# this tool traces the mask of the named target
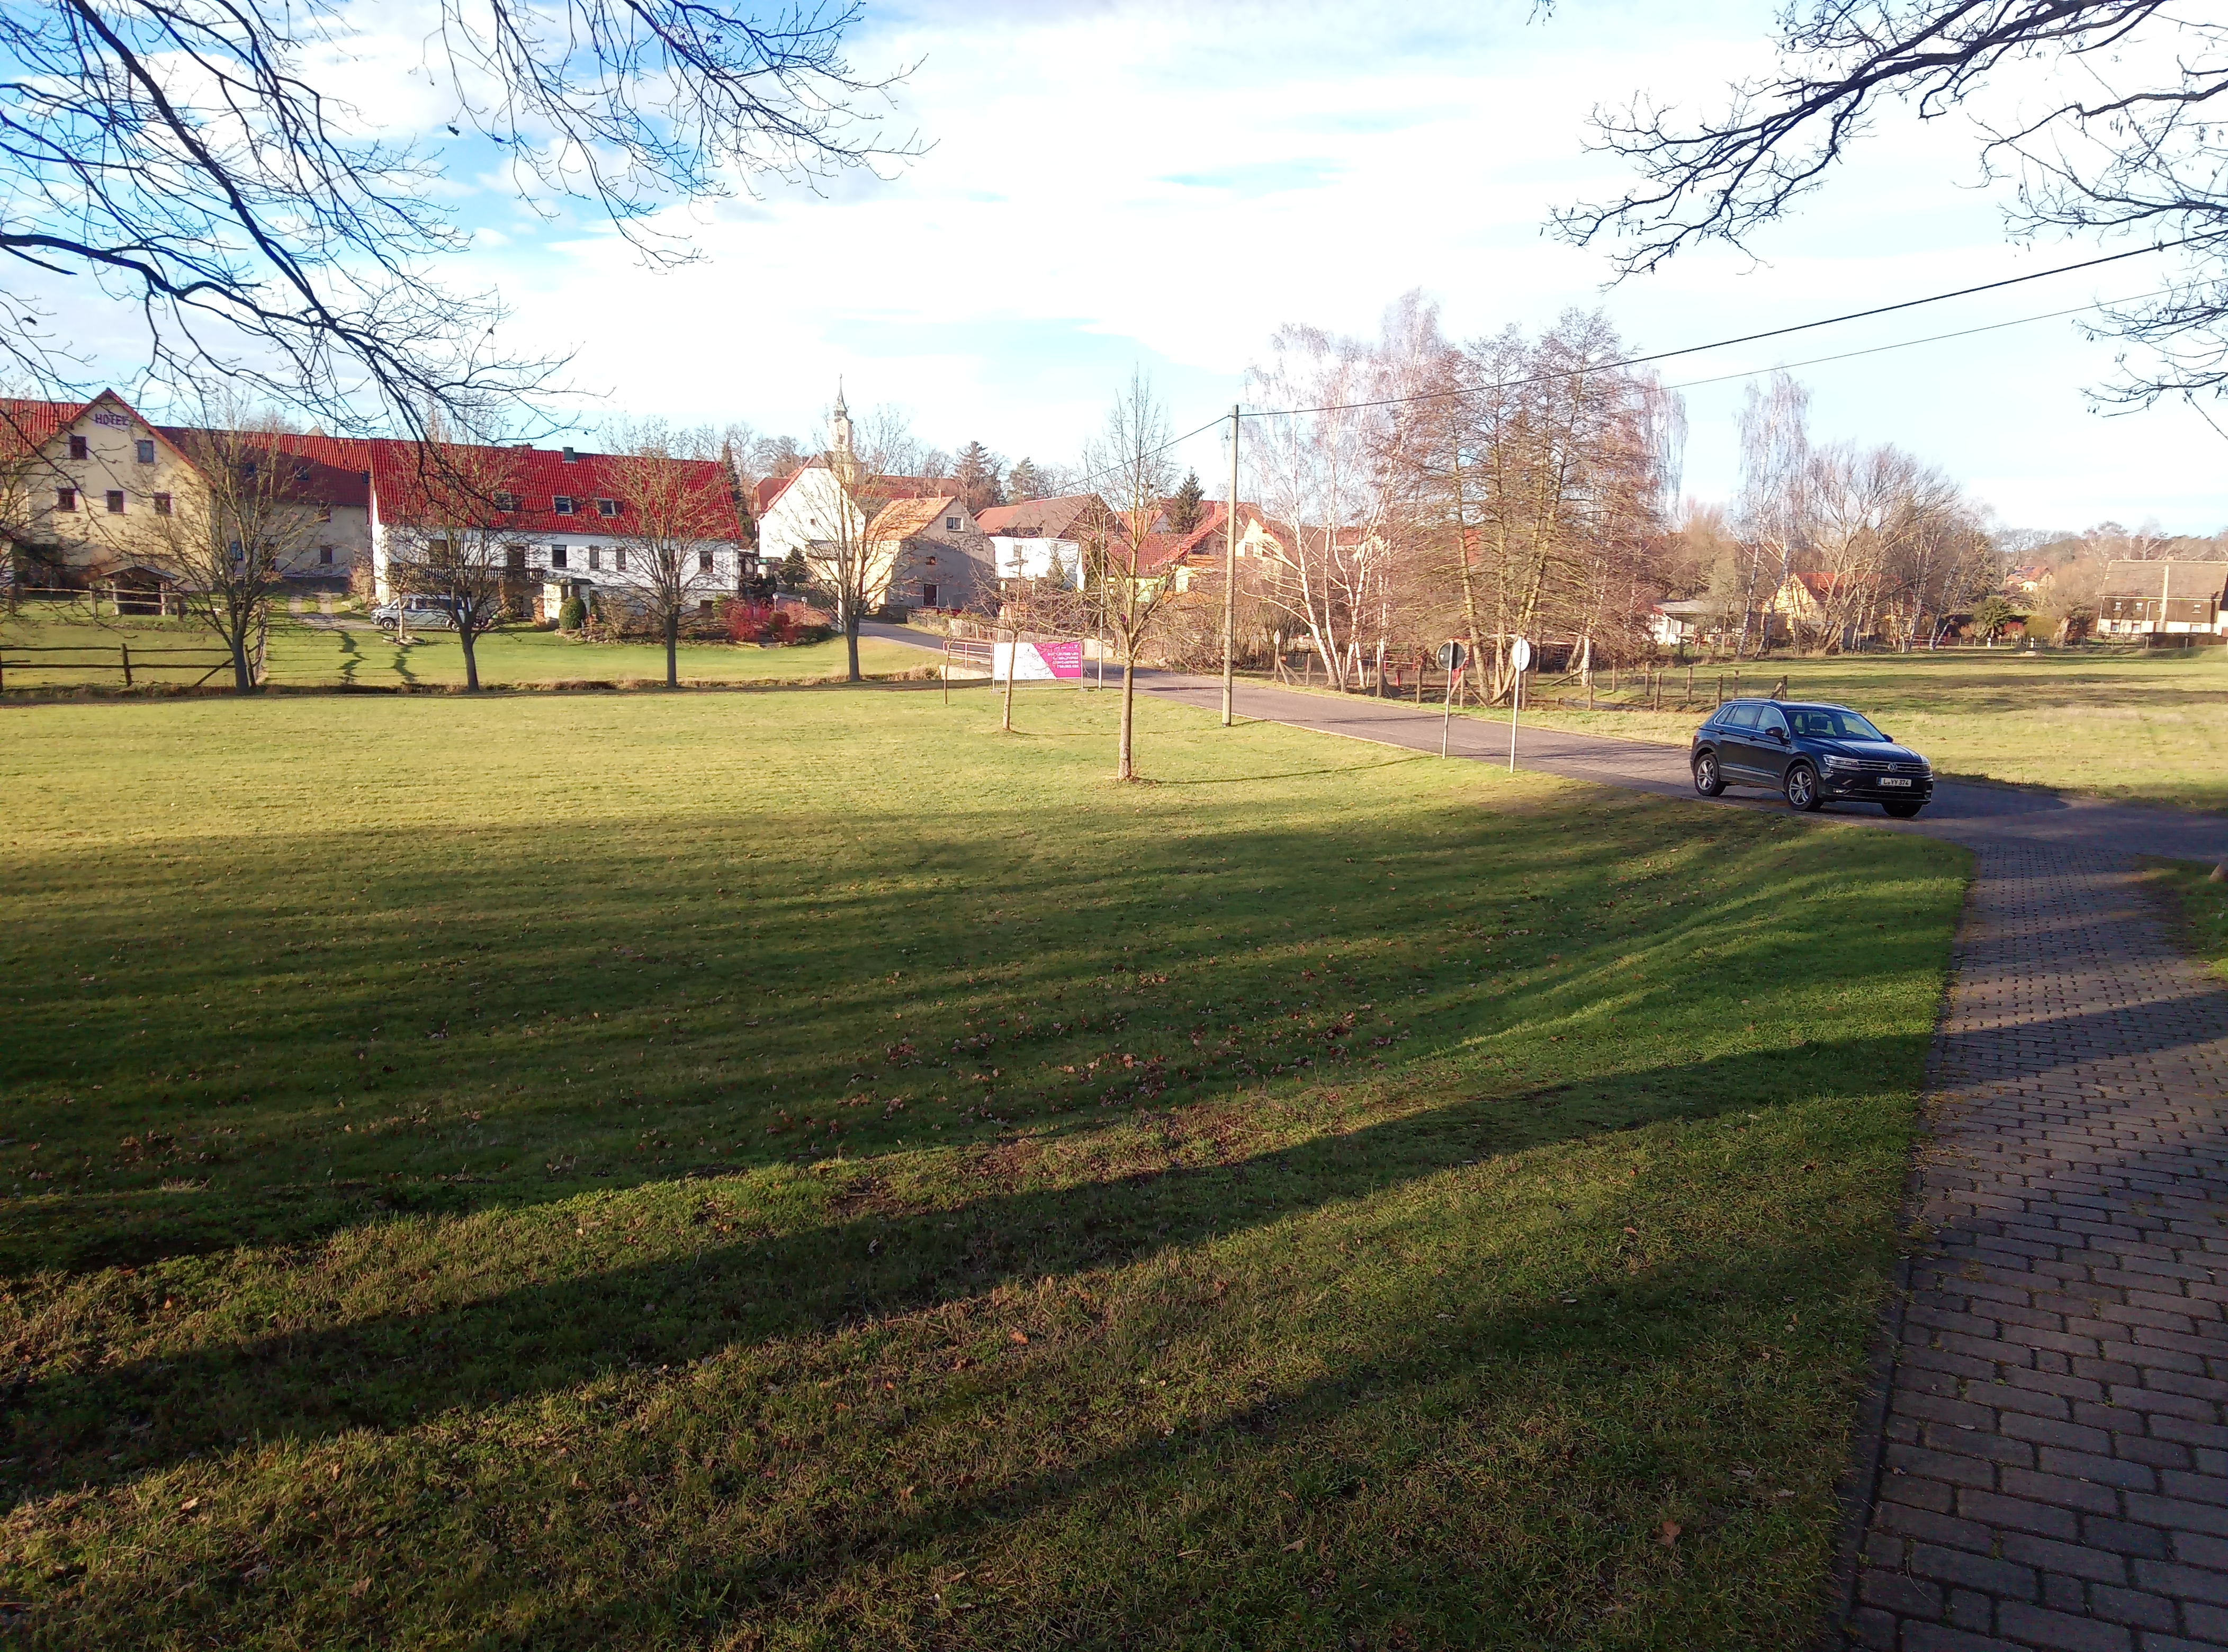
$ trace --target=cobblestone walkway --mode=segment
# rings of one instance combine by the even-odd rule
[[[2228,1646],[2228,996],[2173,950],[2120,858],[2091,848],[1982,843],[1950,1010],[1935,1048],[1935,1133],[1920,1170],[1922,1213],[1931,1236],[1913,1267],[1848,1644],[1896,1652],[1982,1652],[2010,1647],[2156,1652]]]

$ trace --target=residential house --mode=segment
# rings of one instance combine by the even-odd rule
[[[2099,593],[2098,632],[2106,637],[2171,638],[2186,642],[2212,642],[2228,637],[2228,562],[2161,560],[2155,561],[2114,560],[2107,565]]]
[[[445,530],[487,534],[502,546],[509,603],[515,611],[552,619],[568,596],[637,605],[647,594],[641,502],[631,496],[638,458],[582,451],[573,447],[457,447],[449,450],[461,487],[429,475],[426,458],[414,444],[381,440],[368,444],[372,450],[371,565],[378,600],[390,599],[398,560],[407,560],[414,544]],[[737,593],[749,572],[732,475],[724,464],[713,460],[663,460],[677,471],[680,487],[701,496],[708,532],[685,547],[697,560],[700,608],[711,612],[718,595]]]
[[[1722,603],[1709,599],[1666,600],[1651,605],[1648,630],[1650,639],[1660,648],[1675,650],[1706,641],[1722,631],[1725,618]]]
[[[976,519],[957,496],[896,499],[882,508],[868,530],[867,543],[871,574],[866,594],[875,606],[894,604],[912,608],[956,610],[970,607],[997,586],[990,538],[981,531]]]
[[[158,585],[164,577],[144,565],[154,557],[162,518],[172,515],[175,503],[202,489],[211,432],[150,423],[112,389],[82,403],[0,399],[0,567],[21,586],[71,589]],[[302,546],[283,573],[305,589],[344,589],[351,571],[368,553],[370,442],[313,433],[271,435],[272,461],[289,467],[288,487],[317,511],[318,533]]]
[[[1071,588],[1082,584],[1085,546],[1091,536],[1092,517],[1106,509],[1095,494],[1076,494],[989,508],[976,515],[976,526],[989,540],[994,564],[999,577],[1038,580],[1056,579]]]
[[[1150,568],[1167,571],[1178,592],[1188,591],[1200,578],[1220,580],[1228,554],[1228,508],[1223,501],[1204,502],[1200,520],[1188,533],[1156,533],[1156,545],[1147,560]],[[1278,590],[1290,580],[1293,547],[1300,539],[1290,528],[1272,525],[1257,506],[1240,501],[1238,509],[1239,537],[1237,547],[1240,589]],[[1344,530],[1341,538],[1354,534],[1360,530]]]
[[[768,568],[778,567],[793,550],[811,554],[813,546],[864,533],[868,526],[856,497],[883,501],[949,496],[952,489],[944,479],[889,475],[861,476],[848,495],[837,471],[855,471],[861,465],[853,449],[854,427],[840,390],[830,419],[829,458],[814,459],[784,477],[762,479],[754,492],[758,531],[758,558]]]

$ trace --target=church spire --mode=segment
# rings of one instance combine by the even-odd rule
[[[845,400],[839,375],[838,394],[831,413],[829,426],[831,448],[837,456],[847,458],[851,455],[853,445],[853,427]]]

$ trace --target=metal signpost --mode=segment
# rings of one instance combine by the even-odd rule
[[[1527,640],[1519,637],[1511,644],[1510,660],[1513,669],[1511,734],[1509,772],[1512,775],[1516,772],[1517,737],[1523,689],[1524,675],[1532,662],[1533,650]]]
[[[1437,655],[1438,664],[1448,675],[1445,708],[1443,715],[1442,758],[1449,756],[1448,742],[1450,722],[1452,694],[1467,657],[1463,645],[1460,642],[1450,641],[1442,644]]]

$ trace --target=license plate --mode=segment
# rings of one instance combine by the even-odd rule
[[[1913,784],[1912,779],[1902,778],[1881,777],[1877,783],[1883,787],[1909,788]]]

